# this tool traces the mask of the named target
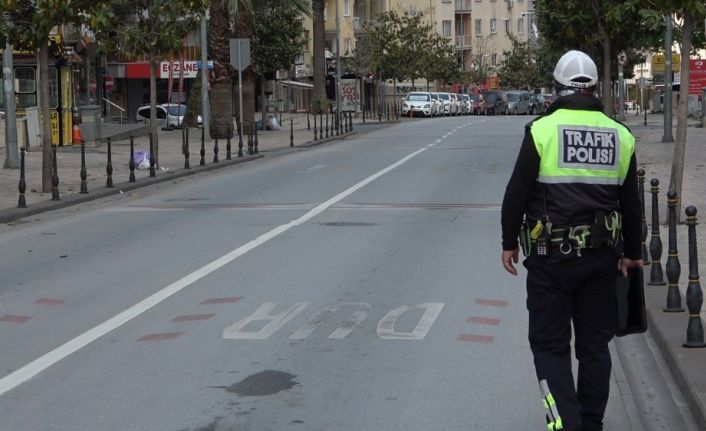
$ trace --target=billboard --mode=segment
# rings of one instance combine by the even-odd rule
[[[689,71],[690,75],[689,80],[689,94],[698,95],[702,95],[702,89],[706,87],[706,60],[694,60],[690,60]]]

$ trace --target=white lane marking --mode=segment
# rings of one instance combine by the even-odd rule
[[[261,304],[253,314],[243,319],[224,329],[222,337],[226,339],[266,339],[282,327],[307,307],[309,302],[296,303],[289,308],[278,314],[272,314],[272,310],[278,305],[274,302],[266,302]],[[247,331],[243,329],[253,322],[269,322],[258,330],[254,331]]]
[[[435,143],[430,143],[432,144],[428,144],[427,147],[431,147],[435,146]]]
[[[200,279],[217,270],[241,256],[292,228],[308,221],[317,216],[336,203],[427,150],[423,147],[409,154],[398,161],[365,179],[314,208],[299,218],[279,226],[187,275],[104,322],[76,337],[0,379],[0,396],[11,390],[70,355],[142,314]]]
[[[399,339],[397,340],[423,339],[426,335],[444,307],[444,303],[421,303],[421,304],[401,306],[387,313],[379,322],[377,328],[377,334],[382,339]],[[415,329],[410,332],[400,332],[395,330],[394,326],[398,319],[405,313],[414,309],[424,309],[424,312]]]
[[[434,142],[437,143],[443,142],[442,141],[442,139],[438,139]]]
[[[333,315],[342,307],[354,307],[356,310],[344,323],[328,336],[329,339],[343,339],[353,331],[369,314],[372,308],[369,303],[343,303],[328,307],[321,310],[312,318],[290,336],[289,339],[296,340],[301,340],[307,337],[326,319]]]

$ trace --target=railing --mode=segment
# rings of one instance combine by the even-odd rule
[[[471,11],[472,7],[472,0],[455,0],[455,10],[456,12],[465,11]]]
[[[107,103],[113,107],[117,108],[120,112],[120,124],[124,124],[123,115],[126,111],[126,109],[112,102],[106,98],[102,99]]]
[[[472,36],[470,35],[457,35],[456,38],[456,48],[469,49],[471,49],[472,40]]]

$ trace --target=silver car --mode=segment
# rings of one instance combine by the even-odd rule
[[[508,112],[515,115],[522,114],[528,114],[530,110],[530,97],[529,92],[521,90],[513,90],[509,91],[506,91],[505,94],[507,98]]]

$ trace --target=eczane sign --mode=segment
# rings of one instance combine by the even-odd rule
[[[170,65],[172,72],[172,77],[177,79],[181,77],[186,78],[196,78],[198,69],[196,61],[183,61],[183,72],[182,69],[182,63],[178,60],[171,62],[161,62],[159,68],[159,79],[168,79],[170,74]]]

